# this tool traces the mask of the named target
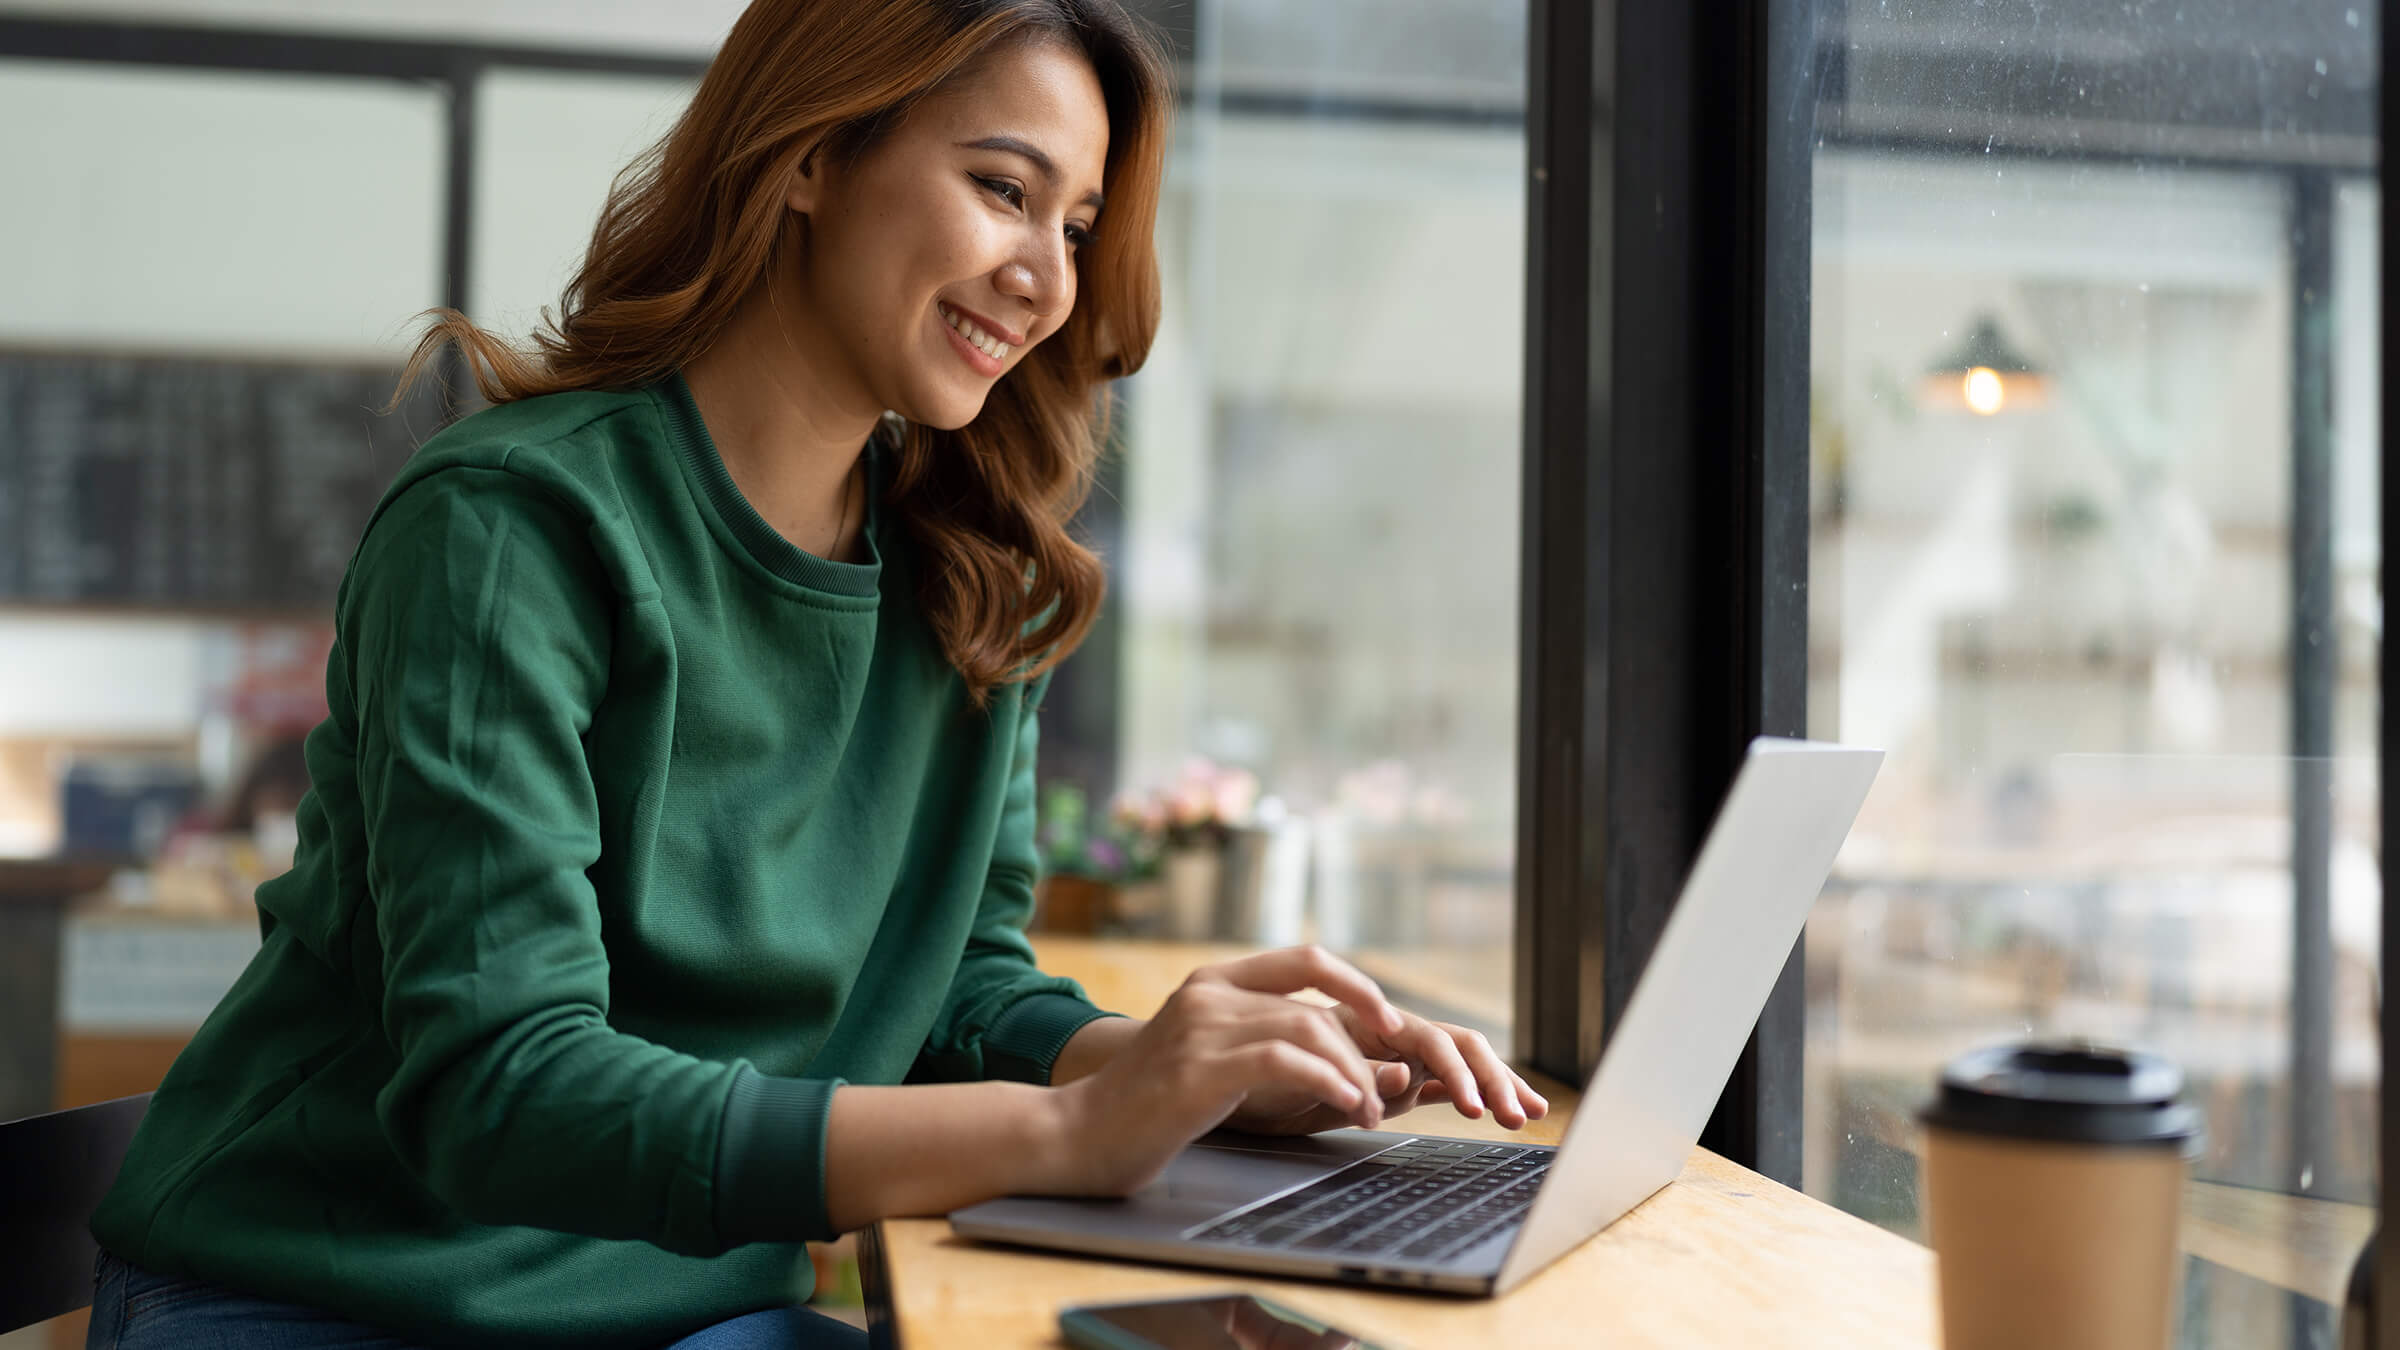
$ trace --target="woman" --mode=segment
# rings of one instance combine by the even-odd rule
[[[737,23],[681,122],[613,195],[555,325],[522,355],[445,312],[412,364],[457,341],[494,407],[436,436],[407,466],[371,520],[338,599],[328,721],[311,734],[297,866],[260,893],[264,948],[164,1083],[94,1231],[105,1247],[93,1345],[833,1345],[846,1331],[793,1306],[809,1292],[801,1242],[1007,1193],[1123,1194],[1213,1125],[1286,1133],[1377,1122],[1431,1094],[1517,1126],[1544,1106],[1474,1035],[1396,1012],[1360,974],[1318,951],[1276,951],[1201,970],[1147,1023],[1104,1014],[1030,960],[1035,705],[1099,605],[1100,566],[1064,532],[1098,451],[1101,384],[1138,367],[1156,325],[1152,231],[1168,115],[1163,62],[1109,0],[760,0]],[[1283,997],[1308,986],[1341,1000],[1331,1013]]]

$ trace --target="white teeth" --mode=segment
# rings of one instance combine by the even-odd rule
[[[972,345],[994,359],[1004,359],[1011,350],[1010,346],[987,333],[959,312],[943,303],[939,307],[944,319]]]

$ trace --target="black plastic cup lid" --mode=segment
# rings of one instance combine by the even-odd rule
[[[1939,1094],[1920,1117],[1926,1126],[1984,1135],[2101,1144],[2183,1145],[2196,1150],[2202,1130],[2199,1110],[2181,1101],[2183,1074],[2173,1063],[2157,1055],[2078,1042],[2031,1042],[1985,1047],[1955,1058],[1942,1071]]]

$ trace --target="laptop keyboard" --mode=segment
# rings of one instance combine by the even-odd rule
[[[1553,1155],[1551,1151],[1440,1140],[1412,1140],[1361,1161],[1301,1189],[1256,1206],[1229,1212],[1186,1235],[1194,1240],[1242,1246],[1439,1261],[1522,1221]]]

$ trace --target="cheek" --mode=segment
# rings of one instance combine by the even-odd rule
[[[845,220],[837,231],[819,231],[812,252],[813,287],[831,325],[853,333],[879,328],[894,300],[888,289],[900,256],[894,252],[892,235],[872,216],[855,216]]]
[[[1007,227],[997,216],[965,193],[918,193],[894,201],[882,224],[888,236],[907,258],[911,279],[933,286],[946,286],[995,268],[1008,249]]]

